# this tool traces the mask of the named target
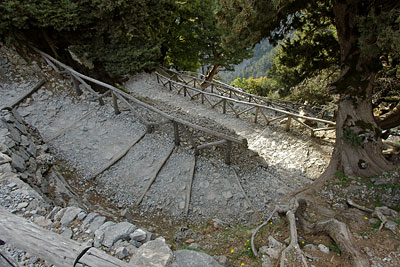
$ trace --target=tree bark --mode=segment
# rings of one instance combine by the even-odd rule
[[[380,117],[376,117],[376,122],[381,129],[386,130],[396,127],[400,125],[400,103],[398,103],[396,107],[394,109]]]
[[[200,85],[204,88],[207,88],[210,84],[212,82],[213,78],[218,71],[219,66],[217,63],[215,66],[214,64],[212,69],[206,78],[206,80]]]
[[[361,16],[367,14],[371,6],[364,6],[365,2],[357,0],[349,0],[345,1],[335,1],[333,9],[338,38],[341,49],[341,75],[333,84],[334,92],[340,94],[340,99],[338,105],[338,115],[336,125],[336,141],[334,154],[332,156],[330,165],[327,169],[331,172],[339,169],[350,175],[369,176],[375,175],[393,169],[394,166],[384,158],[382,151],[381,130],[375,121],[372,110],[372,94],[375,75],[377,67],[378,58],[363,54],[358,43],[360,35],[357,20]],[[321,179],[327,175],[322,175]]]

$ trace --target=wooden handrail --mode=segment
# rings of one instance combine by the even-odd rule
[[[197,125],[176,117],[170,115],[148,104],[141,101],[119,89],[113,86],[80,73],[76,71],[69,66],[61,62],[49,55],[33,47],[32,47],[36,52],[52,61],[71,73],[73,75],[80,78],[101,86],[107,88],[113,92],[118,94],[124,97],[137,105],[145,108],[153,112],[158,114],[172,122],[176,122],[186,126],[206,133],[238,144],[247,146],[247,140],[244,138],[237,138],[220,133],[201,126]]]
[[[260,104],[248,102],[227,97],[212,93],[206,92],[188,85],[177,82],[170,79],[157,72],[156,71],[156,75],[158,75],[167,80],[170,82],[177,84],[180,86],[184,86],[189,89],[197,92],[200,93],[218,98],[228,100],[235,103],[242,104],[254,107],[264,108],[279,113],[302,119],[319,122],[331,125],[336,125],[336,123],[331,121],[321,119],[302,115],[275,108],[267,106]]]

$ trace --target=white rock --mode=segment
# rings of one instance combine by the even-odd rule
[[[323,252],[324,253],[328,254],[329,252],[329,248],[322,244],[319,244],[318,246],[319,250]]]

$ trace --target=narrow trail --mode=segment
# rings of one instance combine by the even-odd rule
[[[160,164],[174,145],[173,129],[171,125],[164,125],[147,134],[129,150],[125,156],[92,180],[94,175],[116,157],[130,144],[146,132],[146,128],[124,103],[120,103],[121,114],[115,116],[111,96],[103,98],[106,104],[102,106],[87,94],[79,96],[75,94],[70,80],[56,77],[50,71],[42,71],[37,75],[50,81],[46,86],[34,93],[31,98],[20,105],[18,110],[27,121],[36,127],[60,160],[65,161],[81,178],[78,185],[85,195],[89,195],[91,191],[95,191],[101,195],[105,201],[110,201],[122,208],[128,208],[132,213],[149,216],[171,216],[179,220],[184,219],[194,155],[194,150],[184,145],[176,148],[161,169]],[[226,165],[221,156],[222,150],[218,148],[202,150],[196,161],[188,214],[189,221],[203,221],[215,218],[231,223],[253,223],[268,212],[282,196],[311,182],[311,175],[319,171],[309,158],[312,156],[322,169],[325,163],[324,158],[316,147],[303,141],[301,137],[271,128],[258,128],[250,123],[216,113],[195,102],[189,102],[160,88],[151,74],[141,74],[136,76],[127,84],[127,88],[141,99],[170,114],[176,115],[203,126],[218,127],[227,131],[234,131],[249,140],[250,147],[264,157],[250,152],[233,153],[232,165]],[[36,79],[20,77],[9,82],[0,93],[9,94],[12,89],[15,95]],[[156,122],[157,116],[142,108],[135,107],[137,115]],[[137,203],[157,171],[159,171],[148,191],[139,205]],[[198,138],[207,140],[208,136],[198,133]],[[243,189],[238,186],[235,170]],[[254,212],[248,200],[254,207],[258,212]],[[312,164],[308,170],[305,163]],[[183,143],[188,142],[183,137]]]

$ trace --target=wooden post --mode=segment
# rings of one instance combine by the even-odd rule
[[[193,87],[196,87],[196,80],[194,78],[193,83]]]
[[[157,83],[160,83],[159,77],[158,73],[156,73],[157,81]]]
[[[226,146],[225,161],[226,164],[229,165],[231,164],[231,156],[232,146],[232,142],[228,140],[227,141]]]
[[[205,94],[201,93],[201,103],[204,104],[204,95]]]
[[[310,132],[310,136],[311,138],[315,137],[315,134],[313,129],[311,129]]]
[[[226,99],[223,99],[223,114],[227,113],[226,112]]]
[[[185,85],[183,89],[184,93],[184,97],[186,97],[187,93],[187,89]]]
[[[214,93],[214,84],[211,84],[211,93]]]
[[[292,118],[289,116],[288,115],[288,119],[286,123],[285,130],[285,131],[289,131],[290,129],[291,122]]]
[[[255,118],[254,119],[254,123],[257,123],[257,120],[259,111],[259,107],[256,107]]]
[[[232,90],[229,90],[229,98],[232,98]]]
[[[82,91],[79,86],[79,82],[78,81],[75,77],[71,75],[73,86],[75,90],[77,95],[79,96],[82,95],[83,92]]]
[[[172,85],[170,80],[169,83],[169,90],[172,91]]]
[[[180,141],[179,132],[178,123],[174,121],[173,123],[174,131],[175,141],[175,145],[178,146],[180,145]]]
[[[101,96],[99,99],[99,105],[102,106],[105,104],[103,99]]]
[[[249,103],[251,103],[252,97],[253,96],[249,96]]]
[[[115,115],[117,115],[121,113],[118,107],[117,97],[116,97],[115,93],[112,93],[112,98],[114,111]]]

